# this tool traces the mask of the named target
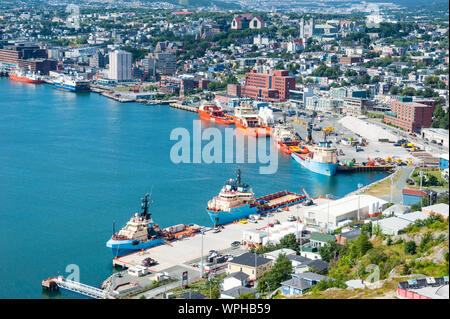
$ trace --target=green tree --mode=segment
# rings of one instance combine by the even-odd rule
[[[271,270],[265,274],[259,279],[258,284],[258,290],[260,293],[264,293],[268,291],[273,291],[279,287],[282,282],[291,278],[292,268],[292,263],[284,254],[280,254]]]
[[[416,244],[413,240],[406,242],[405,247],[404,249],[406,254],[412,255],[416,254]]]
[[[329,242],[323,246],[319,248],[319,253],[323,261],[329,262],[339,257],[340,251],[340,245],[335,242]]]

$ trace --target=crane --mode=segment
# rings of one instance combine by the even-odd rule
[[[312,130],[314,119],[314,117],[313,116],[309,122],[308,121],[307,128],[307,144],[312,144],[313,141],[312,136]]]
[[[322,131],[324,135],[324,141],[326,144],[327,140],[327,136],[329,136],[334,130],[335,129],[331,126],[330,126],[326,128],[321,129],[323,130]]]
[[[302,204],[305,206],[309,206],[313,204],[313,201],[311,197],[310,196],[302,186],[302,191],[306,197],[308,199]]]

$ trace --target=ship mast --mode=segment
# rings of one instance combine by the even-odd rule
[[[142,200],[142,204],[141,205],[142,211],[140,215],[140,216],[146,218],[144,219],[149,219],[151,215],[149,212],[149,198],[150,194],[149,196],[148,192]]]

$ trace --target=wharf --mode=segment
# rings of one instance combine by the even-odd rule
[[[396,165],[383,165],[367,166],[359,165],[349,166],[339,165],[337,169],[337,171],[349,172],[353,172],[376,171],[389,171],[395,169]]]
[[[197,107],[190,106],[188,105],[184,105],[180,103],[176,102],[177,103],[169,103],[170,107],[176,108],[192,112],[197,112]]]
[[[150,257],[156,260],[158,263],[149,269],[153,272],[167,271],[173,267],[178,266],[186,267],[195,270],[199,269],[192,266],[192,260],[201,256],[202,241],[203,243],[203,254],[205,258],[210,250],[223,251],[229,250],[232,242],[237,241],[242,242],[244,231],[253,231],[259,228],[264,230],[269,223],[274,223],[275,219],[281,223],[288,222],[289,216],[296,216],[297,212],[296,210],[297,204],[279,212],[276,211],[272,212],[272,217],[264,217],[256,223],[243,223],[237,222],[226,225],[217,233],[211,232],[212,228],[204,228],[203,240],[201,233],[197,233],[190,237],[186,237],[180,240],[173,241],[169,244],[161,245],[113,259],[113,266],[118,267],[127,268],[140,265],[145,258]],[[327,202],[326,199],[319,198],[314,200],[317,205]],[[300,211],[310,209],[311,206],[306,207],[298,205]],[[203,260],[206,266],[206,259]],[[295,221],[292,221],[293,225],[295,225]]]

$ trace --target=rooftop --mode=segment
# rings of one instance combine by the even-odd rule
[[[331,241],[335,242],[336,240],[335,236],[329,234],[325,234],[316,232],[313,232],[310,237],[309,239],[314,241],[327,242]]]
[[[300,289],[302,290],[309,289],[311,286],[306,280],[302,279],[292,278],[281,283],[282,286],[287,286]]]
[[[220,293],[223,295],[230,296],[235,298],[240,296],[241,295],[251,293],[256,294],[256,290],[252,288],[244,287],[235,287]]]
[[[273,260],[263,257],[262,257],[254,253],[252,253],[248,252],[236,257],[234,257],[232,261],[229,262],[232,264],[236,264],[248,266],[255,267],[255,256],[256,258],[256,262],[257,266],[265,265],[266,264],[272,261]]]

